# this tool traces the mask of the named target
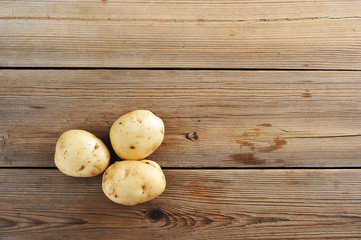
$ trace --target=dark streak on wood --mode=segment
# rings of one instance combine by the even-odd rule
[[[254,155],[254,153],[248,153],[244,154],[234,154],[230,155],[230,157],[233,161],[244,164],[245,165],[261,165],[266,163],[266,161],[261,159],[256,158]]]
[[[236,143],[240,144],[240,145],[249,147],[249,149],[253,151],[254,150],[255,150],[254,144],[255,146],[255,144],[248,141],[240,140],[236,140]]]
[[[302,95],[302,97],[309,98],[313,97],[312,96],[312,94],[308,92],[303,92]]]
[[[270,127],[273,125],[269,123],[264,123],[262,124],[256,125],[259,126],[266,127]]]
[[[287,141],[283,139],[277,138],[276,137],[273,141],[273,144],[267,147],[262,148],[258,151],[263,152],[270,152],[280,149],[285,145],[287,144]]]
[[[242,134],[242,137],[258,137],[260,136],[260,132],[261,132],[260,128],[254,128],[247,132],[247,131]]]
[[[45,107],[43,106],[38,106],[33,105],[29,106],[30,108],[35,109],[45,109]]]

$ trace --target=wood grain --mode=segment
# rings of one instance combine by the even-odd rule
[[[63,131],[76,128],[85,129],[97,135],[110,147],[108,133],[113,122],[122,114],[137,109],[149,109],[164,120],[166,128],[166,135],[163,145],[149,158],[158,161],[162,167],[228,167],[238,168],[251,167],[360,167],[361,145],[361,84],[360,73],[356,71],[201,71],[103,70],[0,70],[0,79],[2,86],[0,90],[0,166],[27,167],[54,167],[53,158],[56,140]],[[113,160],[118,159],[113,152]]]
[[[70,19],[75,18],[79,20],[93,19],[98,20],[110,20],[125,19],[129,20],[138,19],[146,19],[156,21],[165,21],[169,20],[180,21],[192,21],[196,20],[200,21],[205,20],[209,21],[250,20],[271,20],[281,16],[290,19],[299,19],[320,17],[323,18],[337,18],[353,16],[360,16],[360,2],[357,0],[296,0],[280,1],[260,0],[256,1],[230,0],[219,1],[215,0],[170,0],[166,1],[160,0],[136,0],[132,1],[110,0],[105,1],[99,0],[89,0],[85,1],[71,0],[1,0],[0,15],[4,18],[59,18]]]
[[[361,233],[361,192],[359,186],[361,182],[361,170],[182,170],[166,170],[167,186],[164,194],[150,202],[132,207],[118,205],[109,201],[101,191],[101,177],[78,179],[65,176],[55,169],[32,170],[16,169],[0,169],[0,188],[2,192],[0,198],[0,239],[7,239],[132,239],[358,239]]]
[[[167,68],[258,68],[291,69],[361,69],[360,59],[361,55],[361,3],[356,0],[342,1],[338,0],[278,1],[194,1],[103,1],[99,0],[85,2],[64,0],[60,1],[21,1],[0,1],[0,67],[109,67],[148,68],[152,67]]]

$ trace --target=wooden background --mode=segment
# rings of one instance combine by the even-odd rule
[[[361,4],[360,0],[291,0],[287,1],[209,0],[147,0],[143,1],[99,0],[1,0],[0,8],[0,239],[232,239],[361,239]],[[101,176],[83,179],[67,177],[56,170],[53,159],[56,140],[65,130],[79,128],[95,133],[110,147],[108,132],[113,122],[121,115],[136,109],[149,109],[164,120],[166,128],[165,140],[159,149],[148,158],[160,163],[167,178],[166,192],[152,201],[132,207],[117,205],[106,198],[101,189]],[[112,151],[112,161],[120,160]]]

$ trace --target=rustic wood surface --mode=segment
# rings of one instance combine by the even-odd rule
[[[2,1],[0,7],[0,65],[9,67],[13,66],[32,67],[130,67],[223,68],[334,69],[361,69],[361,4],[359,0],[343,1],[338,0],[308,1],[209,1],[133,1],[125,2],[120,0],[74,1],[65,0],[59,1]]]
[[[361,210],[359,206],[361,198],[361,174],[360,170],[209,170],[166,170],[167,186],[165,193],[153,201],[133,207],[117,205],[106,198],[101,189],[101,177],[79,179],[65,176],[53,169],[26,170],[18,169],[1,169],[0,174],[0,185],[2,192],[0,196],[0,236],[11,239],[98,239],[106,237],[110,239],[294,239],[290,236],[299,239],[359,239],[361,232]]]
[[[53,161],[54,147],[57,139],[62,132],[75,128],[86,129],[100,137],[110,147],[108,133],[112,124],[120,115],[135,109],[150,109],[164,119],[166,127],[166,137],[162,146],[149,158],[159,162],[164,167],[321,167],[361,167],[359,160],[361,153],[361,81],[359,72],[341,72],[329,71],[325,72],[269,71],[162,71],[104,70],[1,70],[0,75],[3,85],[0,91],[0,115],[3,116],[0,126],[2,136],[0,158],[0,166],[10,166],[25,167],[55,166]],[[192,136],[195,132],[197,139]],[[114,154],[113,159],[118,160]]]
[[[361,239],[361,68],[361,0],[289,0],[285,1],[263,0],[254,1],[246,0],[146,0],[142,1],[100,0],[1,0],[0,5],[0,240],[131,239]],[[108,133],[113,121],[122,114],[135,109],[149,109],[164,120],[166,128],[165,140],[159,149],[148,158],[158,162],[165,172],[167,184],[164,194],[149,202],[131,207],[117,205],[106,198],[101,189],[101,176],[90,178],[74,178],[63,175],[54,166],[53,157],[56,140],[65,130],[78,128],[90,131],[102,139],[112,151],[112,162],[119,160],[110,147]]]

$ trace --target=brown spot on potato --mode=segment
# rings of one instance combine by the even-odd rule
[[[108,176],[109,177],[107,172],[105,172],[103,176],[103,182],[106,182],[108,180]]]
[[[255,150],[254,143],[252,143],[248,141],[240,140],[236,140],[237,143],[243,146],[245,146],[249,147],[252,151]]]
[[[255,157],[253,153],[248,153],[244,154],[234,154],[230,155],[231,159],[236,162],[239,162],[246,165],[261,165],[266,163],[266,161],[264,160],[259,159]]]
[[[90,173],[93,177],[94,176],[98,174],[97,173],[95,170],[91,170]]]
[[[142,123],[142,120],[140,118],[136,118],[136,120],[138,123]]]
[[[63,142],[61,142],[60,149],[62,149],[66,147],[65,143]]]
[[[113,188],[111,194],[114,195],[116,194],[116,190],[117,189]]]
[[[114,197],[117,198],[118,198],[118,195],[116,193]]]
[[[280,149],[285,145],[287,144],[287,141],[283,139],[277,138],[276,137],[273,141],[273,142],[270,146],[262,148],[258,151],[263,152],[270,152]]]
[[[126,178],[129,174],[129,169],[125,169],[125,173],[124,178]]]
[[[143,191],[142,193],[144,194],[144,191],[146,187],[145,185],[141,185],[141,187]]]
[[[121,123],[123,122],[119,122],[119,125],[123,124]]]
[[[99,145],[96,143],[94,147],[95,150],[99,148]]]
[[[164,130],[162,129],[160,131],[162,135],[164,132]]]
[[[135,149],[135,146],[130,146],[130,149]]]
[[[153,152],[160,146],[158,144],[154,144],[151,149],[152,149],[152,153]]]
[[[264,123],[262,124],[256,125],[259,126],[266,127],[270,127],[273,125],[269,123]]]
[[[157,167],[152,164],[153,163],[148,163],[148,162],[146,163],[150,165],[155,168]]]
[[[76,171],[80,171],[84,169],[86,167],[83,165]]]
[[[99,165],[94,165],[94,168],[100,172],[102,169]]]
[[[149,162],[145,162],[147,164],[151,164]]]

